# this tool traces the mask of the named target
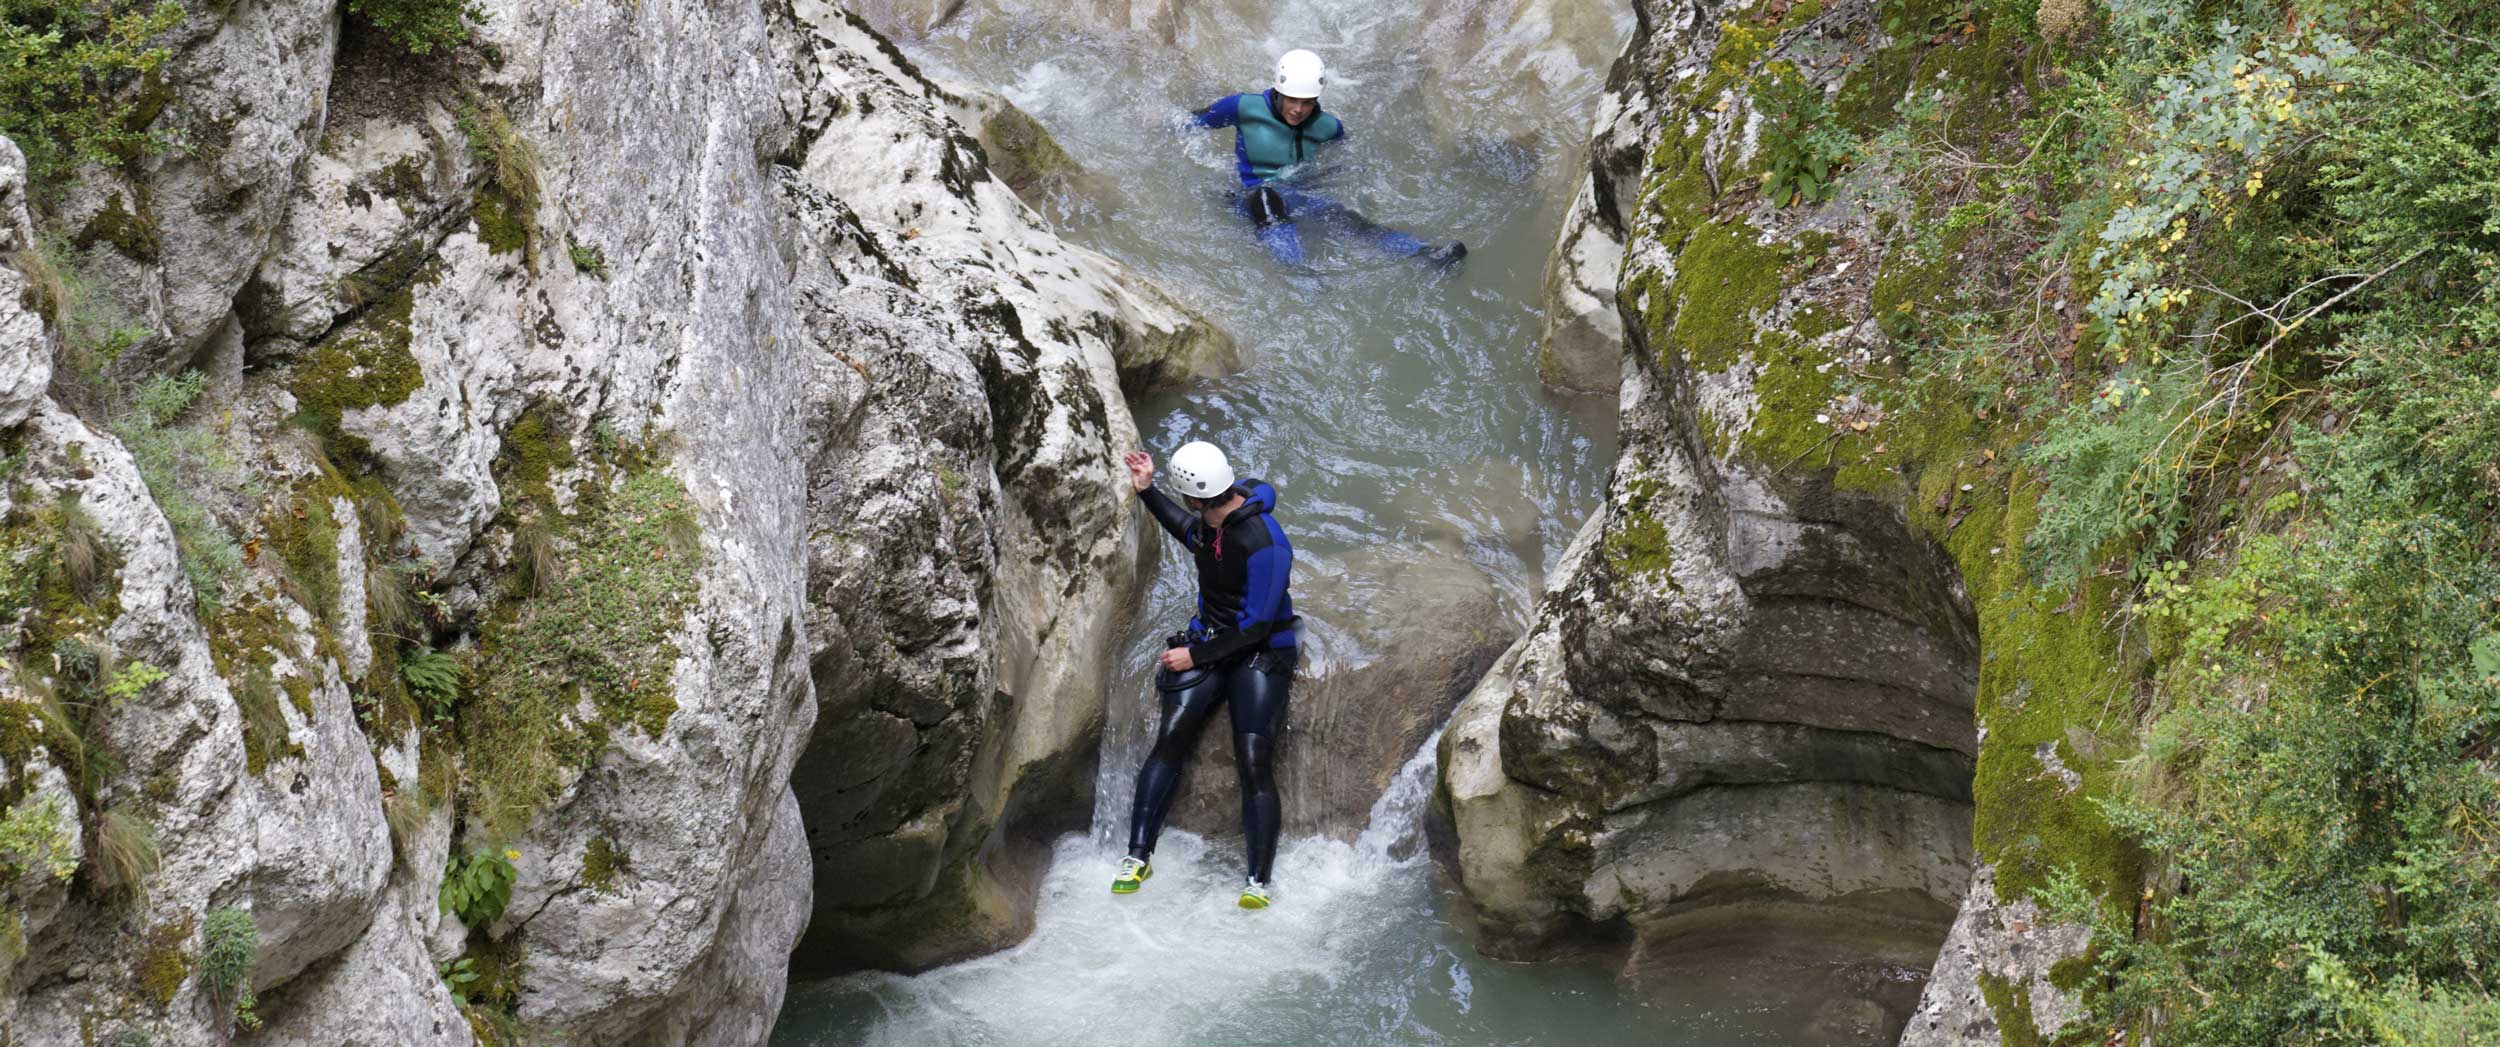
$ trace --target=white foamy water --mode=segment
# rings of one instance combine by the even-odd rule
[[[1035,932],[1026,942],[1003,953],[913,976],[867,973],[794,988],[773,1042],[782,1047],[1069,1047],[1073,1045],[1490,1045],[1646,1043],[1685,1046],[1786,1043],[1777,1015],[1759,1011],[1715,1012],[1701,1006],[1645,1006],[1622,999],[1606,972],[1583,966],[1506,964],[1481,958],[1442,915],[1436,873],[1417,839],[1434,769],[1429,746],[1401,770],[1358,840],[1289,839],[1277,859],[1275,906],[1252,913],[1234,905],[1241,878],[1238,842],[1167,832],[1145,890],[1123,898],[1107,891],[1116,851],[1076,833],[1060,840],[1040,897]]]

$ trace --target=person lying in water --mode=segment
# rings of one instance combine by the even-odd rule
[[[1153,488],[1155,463],[1145,451],[1129,452],[1124,459],[1133,488],[1160,525],[1194,557],[1199,587],[1197,614],[1159,657],[1160,721],[1155,743],[1137,777],[1128,854],[1120,862],[1111,889],[1116,894],[1134,894],[1152,874],[1150,858],[1190,753],[1217,704],[1227,704],[1240,785],[1248,869],[1238,905],[1249,910],[1269,905],[1269,879],[1281,829],[1281,805],[1273,771],[1276,743],[1284,727],[1288,692],[1298,661],[1296,621],[1287,589],[1293,550],[1272,514],[1276,496],[1273,487],[1256,479],[1238,480],[1220,449],[1201,441],[1178,448],[1169,463],[1182,505]]]
[[[1261,242],[1281,264],[1300,266],[1305,255],[1297,221],[1317,218],[1350,228],[1390,255],[1420,258],[1447,269],[1464,257],[1467,248],[1457,241],[1435,250],[1411,234],[1379,225],[1339,202],[1291,184],[1318,145],[1342,139],[1346,131],[1340,118],[1321,111],[1319,100],[1325,78],[1324,62],[1310,50],[1293,50],[1277,61],[1274,87],[1264,92],[1236,94],[1219,100],[1194,115],[1192,126],[1213,129],[1234,126],[1236,163],[1241,186],[1232,198],[1237,209],[1251,219]]]

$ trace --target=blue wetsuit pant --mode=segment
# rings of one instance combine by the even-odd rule
[[[1272,184],[1244,187],[1233,196],[1235,208],[1253,221],[1259,240],[1281,264],[1302,265],[1305,256],[1298,223],[1306,219],[1324,221],[1348,229],[1386,253],[1406,258],[1425,252],[1427,244],[1411,234],[1377,224],[1356,211],[1332,199],[1289,186]]]
[[[1268,880],[1281,830],[1281,805],[1274,775],[1275,747],[1284,726],[1290,686],[1298,655],[1292,648],[1271,649],[1206,674],[1200,682],[1184,690],[1162,693],[1162,711],[1156,741],[1138,775],[1129,852],[1140,859],[1150,856],[1183,773],[1202,730],[1218,704],[1229,705],[1250,877],[1263,883]]]

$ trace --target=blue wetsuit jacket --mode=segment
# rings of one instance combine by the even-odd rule
[[[1346,128],[1336,116],[1317,109],[1299,127],[1287,124],[1277,112],[1273,90],[1227,96],[1195,114],[1193,125],[1206,128],[1235,127],[1237,172],[1244,187],[1259,185],[1307,159],[1309,147],[1344,138]]]
[[[1161,526],[1193,554],[1199,582],[1198,612],[1191,622],[1191,635],[1207,637],[1189,646],[1192,664],[1213,668],[1243,654],[1266,648],[1290,648],[1296,646],[1295,617],[1287,589],[1293,551],[1282,528],[1271,515],[1277,501],[1274,488],[1261,480],[1247,479],[1235,485],[1245,496],[1244,504],[1231,513],[1220,528],[1208,528],[1200,517],[1157,490],[1149,489],[1139,495]]]

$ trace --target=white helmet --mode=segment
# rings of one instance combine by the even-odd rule
[[[1170,459],[1170,467],[1176,487],[1185,495],[1201,499],[1217,498],[1232,487],[1236,477],[1223,452],[1211,444],[1203,441],[1193,441],[1176,450]]]
[[[1316,99],[1320,96],[1325,79],[1325,68],[1322,59],[1312,51],[1296,48],[1277,59],[1274,89],[1283,96],[1304,99]]]

